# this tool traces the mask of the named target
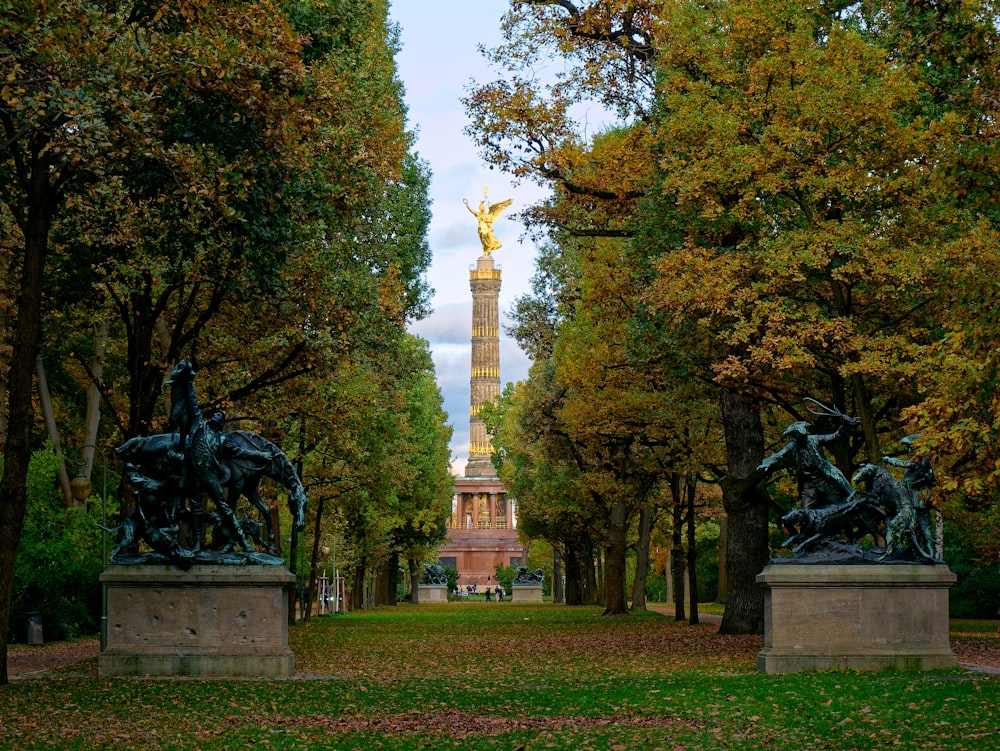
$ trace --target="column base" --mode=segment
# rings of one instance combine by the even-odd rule
[[[539,603],[543,602],[543,589],[541,585],[525,585],[513,584],[511,590],[511,603]]]
[[[447,602],[447,585],[428,585],[420,584],[418,587],[418,600],[416,604],[427,604]]]

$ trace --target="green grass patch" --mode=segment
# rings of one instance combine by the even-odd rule
[[[451,604],[389,608],[318,618],[290,629],[290,645],[296,655],[296,677],[286,680],[101,679],[88,664],[0,686],[0,749],[177,749],[207,751],[230,749],[548,749],[622,751],[629,749],[904,749],[994,749],[1000,747],[1000,677],[963,670],[937,674],[896,673],[874,674],[828,673],[768,677],[755,672],[755,657],[763,642],[759,636],[719,636],[716,623],[692,627],[655,613],[640,617],[602,618],[599,609],[541,605]],[[997,632],[965,622],[958,624],[981,649],[997,651]]]

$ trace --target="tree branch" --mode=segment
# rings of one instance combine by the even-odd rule
[[[645,62],[651,62],[656,57],[656,47],[649,39],[649,35],[635,25],[636,8],[624,9],[620,27],[613,29],[610,20],[605,28],[587,28],[592,24],[584,10],[569,0],[522,0],[521,4],[539,6],[557,6],[567,11],[566,28],[575,37],[606,43],[617,46],[633,58]]]

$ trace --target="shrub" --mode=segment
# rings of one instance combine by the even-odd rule
[[[978,559],[972,547],[961,533],[950,525],[946,525],[944,537],[945,541],[944,560],[959,579],[949,592],[950,616],[956,618],[996,618],[1000,603],[1000,570],[996,561],[983,561]]]
[[[497,565],[495,568],[495,579],[497,583],[501,585],[505,592],[509,594],[512,589],[512,584],[513,580],[516,575],[516,566],[507,566]]]
[[[97,633],[99,629],[101,601],[99,578],[102,569],[101,522],[101,509],[99,503],[88,509],[65,507],[63,495],[55,484],[58,462],[50,448],[34,452],[29,466],[26,514],[15,567],[11,611],[11,641],[25,640],[27,615],[32,612],[41,613],[45,640],[61,640]]]

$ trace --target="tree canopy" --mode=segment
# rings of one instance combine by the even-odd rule
[[[348,499],[366,496],[382,537],[403,548],[434,543],[448,510],[447,434],[425,346],[405,334],[405,325],[428,313],[428,167],[415,153],[394,59],[399,45],[384,1],[361,4],[342,0],[127,2],[69,2],[12,2],[4,6],[0,51],[4,74],[0,92],[0,262],[3,268],[0,329],[4,470],[0,498],[0,621],[5,656],[10,583],[25,506],[25,479],[30,451],[41,444],[33,385],[37,354],[50,377],[56,422],[69,444],[95,443],[107,450],[128,437],[167,429],[163,377],[181,356],[194,360],[202,406],[220,407],[280,444],[298,466],[312,496],[327,503],[331,525],[351,517]],[[82,420],[87,389],[99,395],[100,433]],[[371,524],[360,527],[354,549],[363,551]],[[411,507],[383,507],[387,497],[406,498]],[[314,542],[335,529],[316,524]],[[391,538],[409,524],[406,543]]]
[[[704,406],[674,412],[674,428],[721,418],[726,462],[717,465],[718,446],[701,443],[697,467],[716,467],[729,520],[729,589],[723,631],[753,631],[762,629],[762,599],[753,579],[768,558],[767,522],[771,501],[758,468],[768,443],[787,422],[807,418],[802,399],[810,396],[860,418],[860,429],[834,445],[834,460],[848,475],[859,462],[880,460],[906,433],[921,432],[920,446],[945,470],[941,496],[946,511],[958,517],[971,489],[980,498],[973,505],[995,507],[997,486],[988,443],[996,431],[995,364],[981,336],[993,320],[964,291],[992,300],[995,277],[996,179],[987,166],[995,158],[997,10],[993,2],[815,2],[739,0],[721,3],[534,0],[514,3],[504,20],[505,42],[487,56],[506,72],[500,81],[480,83],[466,98],[471,130],[488,161],[516,175],[552,186],[553,197],[524,214],[554,245],[542,269],[575,269],[518,304],[515,330],[534,353],[557,353],[554,388],[570,394],[578,372],[592,379],[595,361],[644,374],[651,399],[697,380],[706,387],[689,393]],[[606,277],[609,264],[620,278],[644,274],[632,291],[618,286],[613,306],[588,295],[588,281]],[[599,252],[601,237],[630,238],[612,265]],[[645,441],[657,427],[650,419],[626,432]],[[551,58],[562,64],[550,77],[534,74]],[[607,333],[581,339],[584,321]],[[586,300],[570,315],[565,299]],[[717,407],[705,410],[704,398],[714,392]],[[615,413],[620,419],[629,401],[619,398]]]

